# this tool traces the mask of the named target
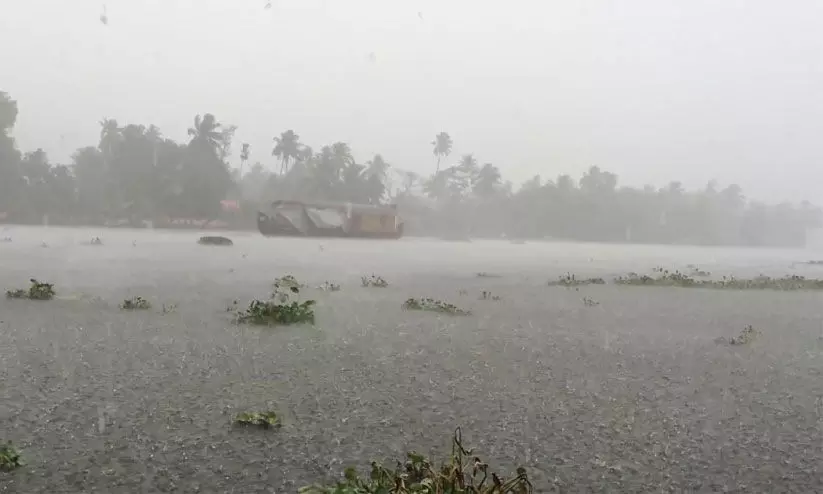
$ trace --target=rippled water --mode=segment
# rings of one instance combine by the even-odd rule
[[[823,277],[823,267],[793,264],[823,256],[815,251],[720,248],[488,241],[466,243],[407,238],[397,241],[264,238],[255,233],[230,233],[234,247],[198,246],[198,232],[10,227],[0,234],[13,240],[0,245],[0,288],[25,287],[31,277],[57,284],[57,301],[0,300],[0,436],[19,444],[29,464],[20,471],[0,475],[0,492],[294,492],[299,485],[338,476],[345,465],[399,457],[408,449],[446,453],[453,428],[463,426],[467,440],[498,469],[525,465],[540,492],[679,492],[688,491],[815,492],[823,489],[818,471],[823,454],[820,440],[823,351],[823,316],[818,293],[595,286],[572,290],[545,285],[563,273],[604,276],[694,265],[715,275],[798,274]],[[318,301],[316,327],[262,328],[233,325],[226,306],[266,295],[274,278],[291,273],[312,287],[327,280],[343,284],[341,292],[305,291]],[[272,408],[284,416],[284,428],[272,433],[233,430],[230,417],[239,410]],[[453,317],[400,310],[401,302],[408,297],[435,296],[474,311],[470,317]],[[757,343],[744,349],[716,343],[750,324],[764,333]],[[156,307],[146,312],[120,311],[116,304],[136,294],[148,298]],[[384,290],[359,287],[360,275],[382,274],[392,285]],[[480,301],[480,291],[492,291],[501,301]],[[598,300],[598,307],[584,307],[583,295]],[[164,315],[160,306],[175,303],[179,309]],[[97,235],[105,245],[87,245]],[[476,277],[481,270],[501,277]]]

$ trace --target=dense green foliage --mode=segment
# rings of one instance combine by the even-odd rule
[[[275,411],[268,411],[266,412],[245,412],[238,414],[235,420],[235,425],[246,426],[253,426],[265,429],[273,428],[277,428],[281,426],[280,420]]]
[[[10,442],[0,445],[0,471],[8,471],[16,469],[23,465],[22,458],[18,450],[14,447],[12,443]]]
[[[144,298],[139,296],[135,296],[129,299],[125,299],[120,305],[121,310],[147,310],[151,308],[150,302]]]
[[[252,300],[247,309],[237,312],[237,323],[246,323],[271,326],[297,324],[314,324],[315,320],[314,307],[317,301],[313,300],[298,301],[294,299],[300,295],[300,289],[304,286],[291,275],[287,275],[276,279],[273,285],[272,293],[269,300]]]
[[[443,313],[453,315],[470,315],[471,311],[461,309],[453,304],[428,297],[424,297],[422,298],[409,298],[403,303],[402,308],[406,310],[417,310]]]
[[[348,143],[339,142],[321,147],[317,152],[300,141],[300,135],[289,129],[273,139],[271,153],[262,150],[260,156],[272,155],[279,165],[270,171],[260,163],[249,164],[253,152],[247,143],[241,145],[236,169],[230,166],[234,126],[222,126],[213,114],[197,115],[188,131],[189,141],[182,144],[163,137],[156,125],[121,124],[113,119],[101,120],[99,142],[76,150],[69,164],[52,164],[43,150],[20,153],[11,134],[18,115],[18,103],[0,91],[0,216],[7,215],[7,221],[40,223],[46,215],[51,223],[100,224],[108,220],[132,220],[176,218],[216,219],[221,215],[221,199],[240,200],[242,215],[251,224],[258,205],[274,199],[326,200],[373,204],[391,201],[399,204],[409,234],[428,234],[451,238],[488,237],[532,238],[733,245],[803,245],[807,228],[821,225],[821,212],[809,203],[768,205],[746,199],[737,185],[720,188],[712,181],[703,190],[686,191],[677,180],[664,187],[619,187],[617,176],[594,165],[576,181],[566,174],[549,181],[537,176],[515,189],[512,183],[504,180],[497,165],[481,163],[470,153],[447,165],[454,143],[447,132],[438,132],[431,144],[436,166],[430,178],[392,167],[380,154],[363,163],[357,161]]]
[[[743,279],[732,276],[724,276],[719,280],[705,279],[697,279],[681,272],[664,270],[657,276],[642,275],[631,273],[617,277],[614,282],[619,285],[644,286],[667,286],[743,290],[781,290],[786,291],[809,290],[823,290],[823,280],[806,278],[798,275],[790,275],[777,278],[766,276],[760,276],[750,279]]]
[[[6,291],[7,298],[39,300],[51,300],[56,294],[53,284],[39,282],[37,279],[30,279],[30,287],[27,289],[11,289]]]
[[[299,490],[299,494],[495,494],[525,494],[533,492],[533,488],[528,479],[525,469],[518,467],[516,475],[509,478],[502,478],[489,470],[489,465],[462,446],[460,428],[454,435],[451,457],[438,468],[428,458],[414,451],[407,453],[407,460],[403,463],[397,462],[395,469],[389,469],[376,462],[371,463],[369,476],[365,478],[360,476],[355,468],[346,469],[343,480],[332,486],[313,485],[304,487]]]

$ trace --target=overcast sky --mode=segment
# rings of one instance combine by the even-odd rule
[[[449,131],[455,143],[451,161],[471,151],[481,163],[492,162],[517,184],[537,173],[548,179],[564,172],[578,176],[593,163],[618,174],[623,184],[660,186],[676,178],[689,187],[701,187],[710,179],[741,184],[748,196],[774,200],[806,198],[820,204],[823,187],[823,2],[816,0],[542,0],[473,1],[465,0],[272,0],[272,8],[264,9],[266,0],[106,0],[108,27],[100,22],[104,2],[84,0],[0,0],[0,87],[18,101],[20,112],[15,134],[23,151],[42,146],[56,162],[66,162],[75,148],[98,142],[99,120],[107,116],[123,123],[156,123],[167,136],[182,140],[196,113],[212,112],[222,122],[239,126],[235,142],[250,142],[253,159],[273,167],[272,136],[293,128],[313,148],[335,141],[347,141],[362,162],[378,152],[397,167],[429,174],[435,168],[430,143],[436,132]]]

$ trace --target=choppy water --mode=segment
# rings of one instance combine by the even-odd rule
[[[58,301],[0,300],[0,439],[13,439],[21,448],[29,466],[11,474],[0,474],[0,492],[294,492],[298,486],[340,475],[343,466],[400,457],[409,449],[445,453],[454,427],[463,426],[470,444],[496,467],[525,466],[541,492],[690,492],[821,492],[820,398],[823,321],[818,293],[595,286],[569,290],[544,283],[564,273],[605,276],[695,265],[716,275],[795,274],[823,277],[823,268],[792,263],[823,258],[823,253],[801,250],[751,249],[489,241],[465,243],[410,238],[394,241],[264,238],[255,233],[226,233],[236,244],[231,247],[197,246],[198,232],[10,227],[0,234],[13,240],[0,245],[0,288],[25,287],[31,277],[57,284]],[[312,285],[328,279],[345,285],[340,293],[308,292],[318,300],[316,327],[257,328],[233,325],[225,308],[232,300],[266,296],[273,278],[289,273]],[[284,428],[272,434],[233,430],[230,417],[240,410],[273,408],[284,416]],[[441,297],[474,311],[468,318],[400,310],[409,296]],[[742,348],[716,344],[751,324],[764,333],[755,345]],[[149,298],[156,306],[150,311],[121,311],[116,304],[133,294]],[[369,273],[384,275],[392,284],[388,289],[361,289],[358,278]],[[481,289],[503,297],[499,302],[478,300]],[[173,314],[159,311],[160,303],[180,304]],[[582,296],[598,299],[600,306],[584,307]],[[501,274],[500,278],[475,277],[479,271]],[[105,245],[87,245],[97,235]]]
[[[823,257],[823,252],[800,249],[765,249],[551,242],[531,242],[519,245],[497,240],[477,240],[470,242],[448,242],[432,239],[405,238],[397,241],[295,238],[265,238],[254,232],[225,232],[235,243],[234,247],[225,249],[197,246],[195,241],[202,233],[187,231],[44,228],[9,226],[0,232],[0,236],[13,238],[13,242],[0,244],[0,277],[21,269],[40,270],[50,266],[75,271],[94,267],[89,271],[104,271],[109,280],[138,274],[144,269],[177,271],[243,269],[237,258],[250,260],[254,265],[248,275],[269,268],[344,275],[375,271],[403,274],[438,274],[461,273],[468,269],[553,275],[567,271],[605,274],[647,270],[656,266],[680,270],[691,264],[718,274],[783,274],[795,263]],[[104,240],[104,248],[91,248],[86,244],[96,235]],[[150,259],[151,267],[142,264]]]

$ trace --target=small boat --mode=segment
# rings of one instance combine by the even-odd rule
[[[270,237],[277,236],[331,237],[387,239],[399,239],[403,234],[403,224],[397,212],[397,205],[378,206],[343,203],[307,202],[292,200],[279,200],[273,202],[268,209],[258,211],[257,222],[258,228],[262,235]]]

